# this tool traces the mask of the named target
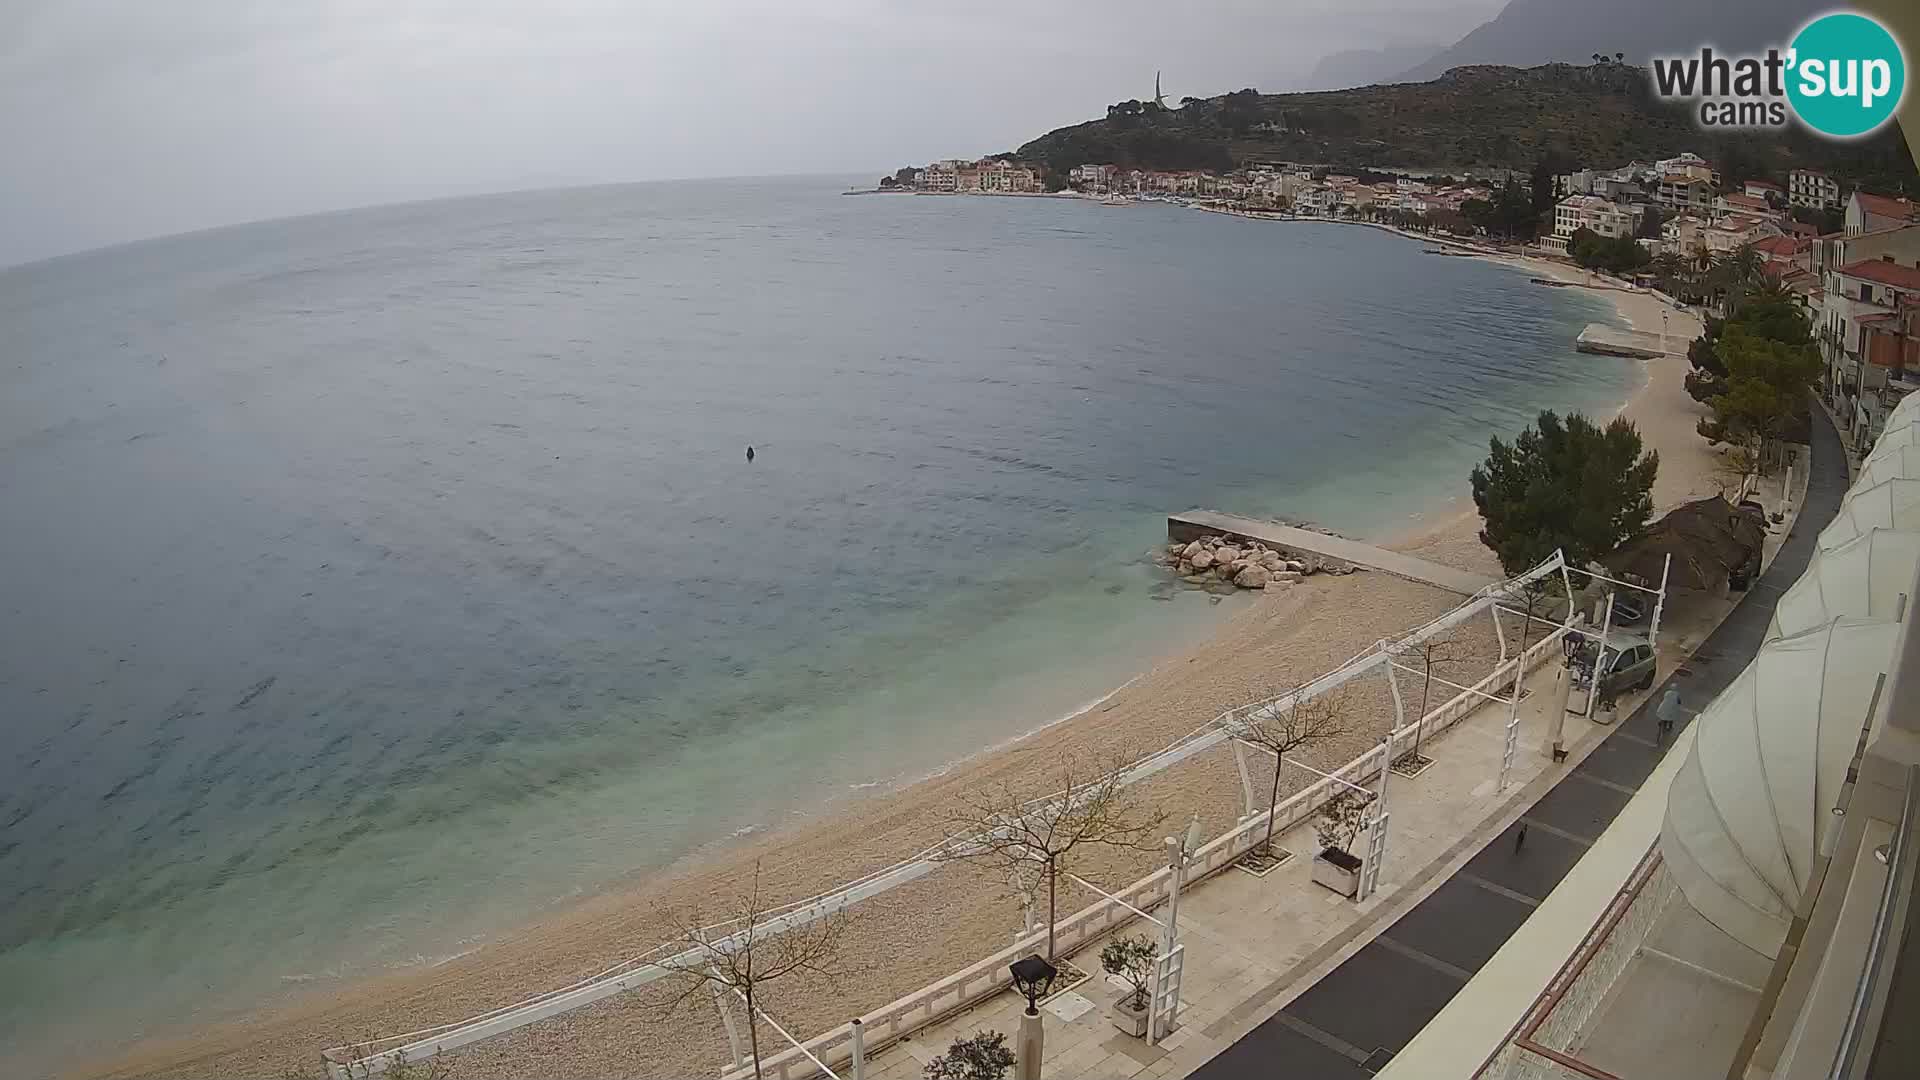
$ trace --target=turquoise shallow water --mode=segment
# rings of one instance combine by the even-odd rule
[[[1198,504],[1378,535],[1455,494],[1490,433],[1513,433],[1540,407],[1612,409],[1638,376],[1631,364],[1573,353],[1572,336],[1611,307],[1479,261],[1422,257],[1415,243],[1373,230],[1054,200],[839,197],[834,180],[600,187],[376,209],[196,234],[0,272],[0,504],[0,1040],[17,1061],[50,1061],[79,1047],[83,1023],[123,1032],[203,1017],[290,988],[438,956],[717,838],[981,751],[1095,698],[1226,611],[1191,593],[1158,599],[1144,553],[1162,537],[1164,513]],[[776,767],[804,783],[759,784]]]

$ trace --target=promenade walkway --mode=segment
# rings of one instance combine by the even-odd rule
[[[1207,510],[1194,510],[1168,516],[1168,537],[1180,541],[1204,534],[1226,533],[1258,540],[1287,551],[1327,558],[1370,568],[1468,596],[1495,582],[1495,578],[1467,572],[1339,536]]]
[[[1822,410],[1815,409],[1809,481],[1800,514],[1768,569],[1686,663],[1677,669],[1583,760],[1556,781],[1521,816],[1478,851],[1462,870],[1363,948],[1194,1074],[1210,1080],[1309,1078],[1316,1080],[1360,1080],[1382,1070],[1514,932],[1621,810],[1665,754],[1649,704],[1674,683],[1691,709],[1704,706],[1743,670],[1761,645],[1778,596],[1804,572],[1814,552],[1817,534],[1833,517],[1846,490],[1847,470],[1838,436]],[[1421,1076],[1417,1061],[1395,1074]]]
[[[1547,756],[1546,667],[1529,678],[1511,784],[1495,790],[1506,709],[1485,706],[1427,745],[1435,763],[1415,778],[1393,780],[1391,839],[1378,894],[1357,905],[1309,882],[1309,858],[1299,857],[1262,879],[1232,869],[1196,885],[1181,898],[1180,930],[1188,951],[1181,1027],[1155,1047],[1112,1028],[1107,1009],[1121,989],[1098,977],[1047,1002],[1045,1075],[1052,1080],[1203,1077],[1212,1080],[1362,1080],[1390,1068],[1390,1076],[1423,1077],[1416,1062],[1393,1063],[1393,1056],[1429,1022],[1542,902],[1637,791],[1664,755],[1649,704],[1676,680],[1689,707],[1700,708],[1732,680],[1758,650],[1779,593],[1803,572],[1846,487],[1846,465],[1837,434],[1823,413],[1815,409],[1811,469],[1800,512],[1765,573],[1683,664],[1649,694],[1621,702],[1627,718],[1610,729],[1567,716],[1568,760],[1555,767]],[[1023,1003],[1009,991],[879,1052],[866,1072],[878,1080],[914,1080],[953,1039],[985,1028],[1014,1035]],[[1300,534],[1322,543],[1341,539],[1208,513],[1193,524],[1253,536]],[[1303,857],[1315,849],[1309,826],[1285,834],[1283,845]],[[1097,972],[1097,943],[1075,956],[1078,967]],[[1124,933],[1157,933],[1157,928],[1136,920]]]

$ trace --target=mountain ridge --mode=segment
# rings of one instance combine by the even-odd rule
[[[1108,117],[1056,129],[1021,146],[1014,156],[1043,164],[1054,174],[1088,162],[1141,168],[1226,170],[1253,161],[1282,160],[1339,166],[1458,172],[1493,169],[1529,171],[1544,161],[1560,170],[1663,158],[1691,150],[1715,160],[1725,173],[1780,177],[1792,166],[1822,167],[1854,177],[1886,175],[1904,187],[1914,171],[1896,124],[1871,139],[1850,143],[1825,141],[1795,127],[1778,132],[1712,133],[1698,127],[1689,108],[1655,99],[1646,70],[1610,62],[1580,66],[1556,63],[1527,68],[1487,65],[1459,67],[1432,81],[1270,95],[1247,90],[1191,102],[1181,109],[1158,110],[1149,102],[1131,101],[1109,106]]]
[[[1808,18],[1835,5],[1819,0],[1610,0],[1605,4],[1568,0],[1512,0],[1496,15],[1429,59],[1401,71],[1391,82],[1425,82],[1459,66],[1488,64],[1530,66],[1556,62],[1585,63],[1596,53],[1610,57],[1618,52],[1629,65],[1644,66],[1652,56],[1689,53],[1709,43],[1719,51],[1757,52],[1770,45],[1783,45]]]

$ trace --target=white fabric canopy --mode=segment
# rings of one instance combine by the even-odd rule
[[[1817,541],[1818,549],[1826,551],[1850,541],[1874,528],[1920,531],[1920,479],[1897,478],[1866,486],[1855,486],[1844,499],[1834,519],[1820,535]]]
[[[1879,454],[1920,443],[1920,415],[1907,414],[1896,424],[1890,419],[1874,442],[1873,454]]]
[[[1768,639],[1796,634],[1825,625],[1838,617],[1896,618],[1902,594],[1912,592],[1916,571],[1920,569],[1920,532],[1875,528],[1830,550],[1817,552],[1805,573],[1779,598],[1767,634]]]
[[[1865,460],[1855,481],[1855,488],[1863,489],[1891,479],[1920,479],[1920,443],[1888,443],[1884,437]],[[1899,429],[1904,432],[1920,433],[1920,425]]]
[[[1670,872],[1691,906],[1723,932],[1765,956],[1776,956],[1803,893],[1864,724],[1877,676],[1891,668],[1899,624],[1890,621],[1846,619],[1765,644],[1748,668],[1698,716],[1694,746],[1673,783],[1659,845]]]
[[[1888,429],[1908,425],[1920,420],[1920,394],[1909,393],[1902,398],[1888,414],[1884,427]]]

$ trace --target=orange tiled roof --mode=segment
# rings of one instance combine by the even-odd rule
[[[1880,217],[1910,218],[1920,213],[1920,207],[1908,199],[1891,197],[1862,192],[1856,192],[1864,212]]]
[[[1840,268],[1840,274],[1905,289],[1920,290],[1920,268],[1900,264],[1880,259],[1865,259]]]

